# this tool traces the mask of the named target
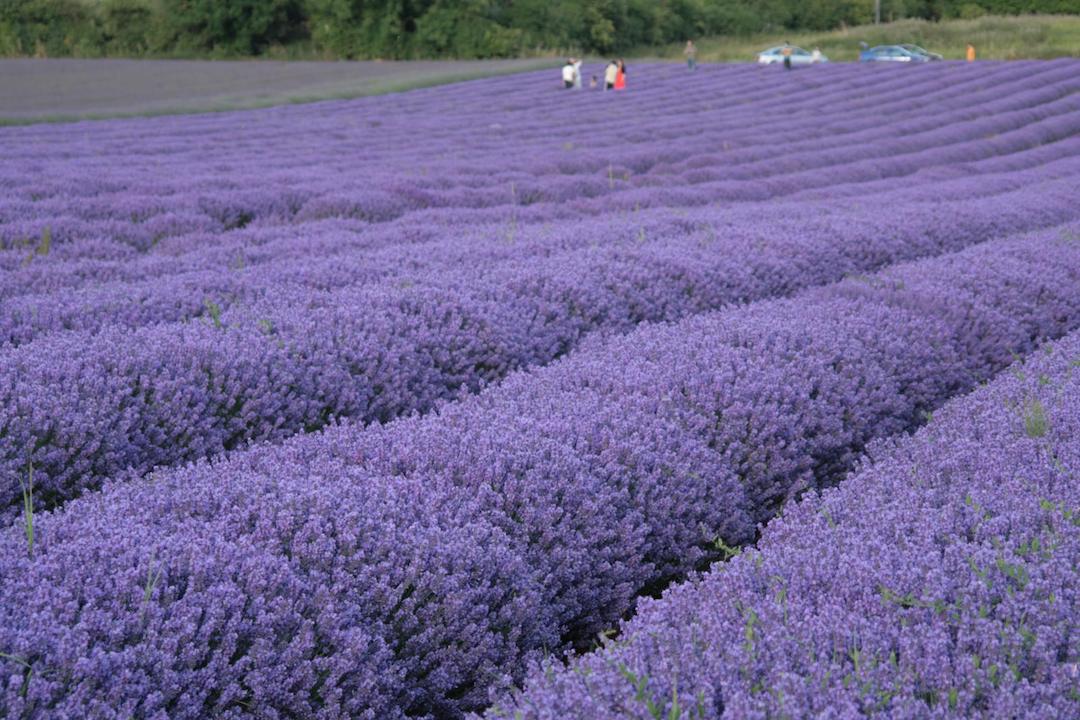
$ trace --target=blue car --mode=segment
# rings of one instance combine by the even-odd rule
[[[888,62],[919,63],[931,61],[929,55],[911,50],[899,45],[882,45],[860,51],[860,62]]]

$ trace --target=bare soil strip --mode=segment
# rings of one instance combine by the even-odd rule
[[[542,59],[474,61],[330,62],[85,59],[4,59],[0,61],[0,123],[14,123],[239,109],[325,99],[370,95],[473,78],[552,66],[555,61]]]

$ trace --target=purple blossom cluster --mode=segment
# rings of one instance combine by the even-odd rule
[[[1080,715],[1080,648],[1077,621],[1080,613],[1080,487],[1075,478],[1080,452],[1080,333],[1075,333],[1018,363],[987,386],[946,405],[915,436],[874,446],[867,461],[838,487],[806,496],[767,526],[757,546],[693,580],[669,589],[660,600],[641,601],[636,618],[622,625],[617,639],[566,668],[549,666],[532,673],[525,690],[488,712],[486,718],[555,719],[836,717],[1073,718]]]
[[[513,375],[501,385],[427,415],[367,429],[346,426],[113,485],[37,518],[34,544],[16,527],[0,535],[0,643],[7,661],[0,679],[0,711],[23,717],[454,717],[485,706],[491,692],[503,692],[545,654],[574,648],[630,611],[637,597],[754,538],[755,527],[801,490],[836,484],[871,440],[910,428],[952,394],[967,390],[1040,342],[1080,326],[1080,253],[1075,224],[887,269],[799,295],[647,327],[585,347],[551,366]]]

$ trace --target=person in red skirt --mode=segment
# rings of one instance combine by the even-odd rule
[[[615,90],[625,89],[626,85],[626,64],[621,58],[618,62],[618,67],[614,87]]]

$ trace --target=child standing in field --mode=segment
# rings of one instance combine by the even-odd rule
[[[621,58],[618,62],[617,71],[614,87],[615,90],[621,90],[626,88],[626,64]]]
[[[686,57],[689,70],[693,72],[696,68],[696,61],[697,49],[692,40],[688,40],[685,48],[684,49],[684,54]]]
[[[781,54],[783,58],[783,63],[785,70],[790,70],[792,67],[792,48],[786,40],[781,50]]]
[[[975,48],[972,44],[968,43],[966,50],[966,58],[967,62],[974,62],[976,58]]]
[[[611,60],[605,69],[604,78],[605,81],[604,90],[610,90],[614,89],[618,74],[618,65],[615,60]]]

